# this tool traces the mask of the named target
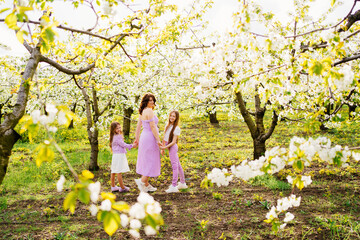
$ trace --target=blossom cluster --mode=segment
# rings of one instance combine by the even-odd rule
[[[266,219],[265,221],[269,223],[277,222],[281,221],[279,219],[279,215],[282,213],[286,212],[283,221],[284,223],[279,226],[282,230],[286,225],[289,222],[294,219],[294,215],[291,213],[286,211],[288,210],[288,209],[293,207],[297,207],[300,205],[301,197],[296,197],[296,196],[292,194],[291,196],[280,199],[278,199],[277,203],[277,207],[273,206],[270,210],[266,215]]]
[[[212,181],[211,182],[215,184],[219,187],[222,186],[228,186],[230,181],[233,179],[233,175],[229,174],[227,169],[223,169],[221,170],[217,168],[214,168],[209,174],[208,172],[207,178]]]
[[[137,198],[137,202],[127,210],[125,210],[121,213],[116,212],[116,214],[119,214],[121,226],[125,228],[129,227],[129,232],[132,236],[136,238],[140,238],[140,234],[139,231],[141,227],[144,227],[144,231],[146,235],[155,235],[159,229],[159,224],[154,228],[153,226],[147,225],[143,223],[145,219],[149,214],[153,218],[157,218],[158,215],[159,217],[162,210],[159,202],[155,201],[153,197],[147,193],[141,192]],[[94,204],[98,201],[100,194],[100,190],[101,186],[99,182],[88,184],[87,189],[90,193],[90,198],[93,203],[90,205],[89,210],[92,216],[96,216],[99,211],[108,212],[112,211],[114,209],[119,209],[113,207],[115,196],[111,194],[110,195],[102,193],[103,199],[99,207]],[[65,181],[65,178],[62,174],[57,183],[57,188],[59,192],[61,192]]]
[[[52,123],[57,119],[59,125],[63,125],[67,123],[68,119],[67,121],[66,113],[57,109],[55,105],[51,104],[46,104],[46,110],[47,114],[41,114],[41,110],[36,110],[32,111],[30,115],[34,124],[35,124],[39,123],[45,126],[47,126]],[[57,128],[54,126],[50,126],[49,129],[50,132],[56,132]]]

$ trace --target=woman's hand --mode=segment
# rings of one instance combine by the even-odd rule
[[[163,148],[160,153],[162,154],[160,155],[164,155],[165,151]]]

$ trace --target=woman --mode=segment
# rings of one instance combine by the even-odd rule
[[[138,147],[138,155],[136,168],[136,172],[141,175],[142,175],[140,179],[134,179],[140,191],[145,192],[150,192],[158,190],[149,184],[149,177],[156,177],[160,175],[160,169],[161,165],[160,158],[160,151],[159,147],[161,144],[158,127],[157,128],[158,119],[154,113],[153,110],[155,106],[156,100],[155,96],[150,93],[146,93],[142,98],[139,110],[139,114],[140,114],[136,129],[136,138],[135,142],[139,144]],[[140,135],[141,126],[143,130]]]

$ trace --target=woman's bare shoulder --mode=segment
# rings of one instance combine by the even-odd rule
[[[142,117],[143,120],[149,120],[153,118],[154,117],[154,113],[152,109],[151,108],[147,108],[143,110]]]

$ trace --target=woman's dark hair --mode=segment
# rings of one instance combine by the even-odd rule
[[[168,143],[171,143],[173,139],[174,133],[175,128],[178,126],[179,120],[179,112],[175,110],[174,110],[170,112],[169,117],[168,123],[166,127],[165,132],[167,131],[167,130],[170,126],[171,125],[170,120],[170,115],[173,113],[175,113],[176,118],[173,124],[173,127],[170,132],[169,137]]]
[[[150,93],[146,93],[142,98],[140,105],[139,112],[140,115],[142,115],[143,110],[146,108],[151,97],[153,99],[155,107],[156,105],[156,99],[154,95]]]

